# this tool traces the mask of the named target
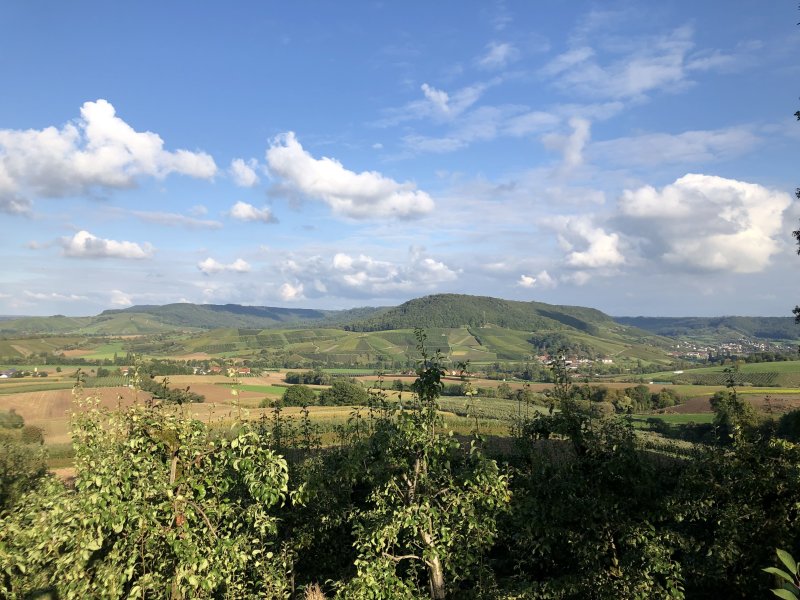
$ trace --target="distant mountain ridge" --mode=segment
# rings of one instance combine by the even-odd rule
[[[29,317],[0,321],[0,334],[57,334],[72,333],[91,335],[121,335],[161,333],[172,330],[206,330],[222,328],[257,328],[262,329],[291,326],[334,326],[370,316],[386,309],[381,307],[363,307],[340,310],[326,310],[256,306],[232,304],[219,305],[209,304],[175,303],[164,305],[138,305],[122,309],[108,309],[96,316],[78,317],[67,317],[60,315],[49,317]]]
[[[733,316],[711,317],[643,317],[613,317],[616,322],[624,325],[636,327],[654,334],[674,338],[685,337],[700,338],[705,336],[717,338],[724,337],[743,337],[770,340],[785,340],[792,341],[800,339],[800,327],[795,322],[793,317],[751,317]]]
[[[596,309],[578,306],[553,305],[532,301],[514,301],[491,297],[456,294],[437,294],[414,299],[394,307],[363,307],[341,310],[335,310],[218,304],[177,303],[164,305],[139,305],[121,309],[109,309],[96,316],[78,317],[25,317],[0,321],[0,333],[5,335],[70,334],[93,335],[144,335],[174,331],[199,332],[217,329],[338,328],[353,332],[374,332],[416,328],[501,328],[525,332],[569,332],[616,340],[623,339],[641,341],[651,336],[732,338],[741,337],[781,340],[800,339],[800,330],[791,317],[690,317],[680,318],[658,317],[612,317]]]

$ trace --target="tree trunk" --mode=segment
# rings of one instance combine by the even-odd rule
[[[431,596],[432,600],[445,600],[446,596],[444,576],[442,566],[438,555],[434,552],[432,558],[426,561],[429,573],[429,581]],[[420,532],[423,542],[430,548],[434,548],[432,535],[428,532],[424,530]]]
[[[434,600],[445,600],[446,596],[444,577],[441,564],[437,555],[428,563],[431,598]]]

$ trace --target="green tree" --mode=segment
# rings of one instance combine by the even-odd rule
[[[710,400],[711,407],[714,413],[714,425],[719,428],[720,435],[724,440],[733,435],[737,427],[747,430],[752,429],[757,423],[757,417],[752,406],[738,395],[735,389],[730,388],[715,393]]]
[[[317,396],[311,388],[305,385],[299,384],[295,384],[287,388],[284,392],[281,401],[284,406],[302,406],[315,404],[317,401]]]
[[[7,411],[0,411],[0,429],[21,429],[24,425],[24,418],[17,413],[15,409],[12,408]]]
[[[366,405],[369,397],[366,390],[358,384],[349,382],[342,379],[333,380],[331,387],[321,392],[319,398],[320,405]]]
[[[46,457],[43,447],[39,444],[31,445],[20,442],[11,435],[0,434],[0,517],[9,509],[26,493],[36,487],[37,482],[47,474]],[[0,559],[2,559],[2,549],[0,549]],[[2,528],[2,519],[0,518],[0,528]]]
[[[437,399],[441,393],[444,371],[439,353],[429,357],[426,351],[424,334],[418,331],[419,350],[422,358],[413,387],[415,395],[415,409],[399,413],[382,432],[380,454],[373,468],[383,476],[372,489],[366,508],[355,512],[356,577],[341,588],[340,595],[346,598],[402,598],[419,597],[425,587],[431,599],[442,599],[455,592],[461,582],[471,582],[470,587],[475,587],[483,560],[496,536],[496,521],[510,500],[507,477],[501,473],[495,461],[487,459],[474,443],[466,455],[451,431],[447,430],[437,410]]]
[[[75,414],[73,434],[76,476],[74,490],[49,477],[17,503],[14,509],[0,524],[0,596],[20,599],[37,590],[47,590],[59,598],[98,598],[169,597],[173,598],[278,597],[287,592],[288,584],[276,538],[277,520],[270,511],[284,500],[287,492],[287,462],[262,445],[255,431],[244,422],[228,437],[211,434],[202,422],[152,408],[134,406],[124,412],[106,413],[95,408]]]

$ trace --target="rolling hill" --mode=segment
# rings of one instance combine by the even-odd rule
[[[674,338],[711,339],[715,341],[726,341],[743,337],[770,340],[780,340],[795,341],[800,339],[800,329],[792,317],[756,317],[724,316],[711,318],[699,317],[614,317],[615,322],[625,325],[636,327],[654,334]]]
[[[122,309],[109,309],[96,316],[78,317],[67,317],[60,315],[49,317],[29,317],[0,321],[0,334],[9,335],[52,334],[56,333],[90,335],[137,335],[183,331],[195,331],[222,328],[264,328],[323,324],[333,326],[370,316],[386,309],[369,307],[340,310],[327,310],[250,306],[230,304],[223,305],[177,303],[160,306],[156,305],[140,305]]]
[[[94,317],[39,317],[0,322],[0,333],[5,340],[61,335],[87,336],[86,350],[102,343],[100,337],[125,336],[121,350],[156,356],[240,356],[284,358],[286,362],[314,362],[328,364],[362,364],[378,362],[405,362],[416,354],[415,326],[426,329],[430,350],[439,350],[453,361],[493,362],[499,360],[528,360],[540,353],[566,347],[577,353],[659,363],[667,361],[667,340],[649,332],[615,322],[611,317],[597,310],[578,306],[564,306],[444,293],[415,299],[396,307],[382,308],[365,307],[341,311],[233,305],[200,305],[181,303],[161,306],[147,305],[105,311]],[[5,343],[10,357],[13,350],[24,356],[23,344]]]

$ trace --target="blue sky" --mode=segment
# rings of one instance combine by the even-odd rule
[[[796,1],[541,2],[7,2],[0,5],[0,225],[0,314],[95,314],[103,309],[178,301],[329,308],[393,304],[431,293],[452,292],[596,307],[613,315],[786,315],[799,299],[796,284],[800,262],[791,243],[800,212],[792,191],[800,182],[797,165],[800,31]]]

